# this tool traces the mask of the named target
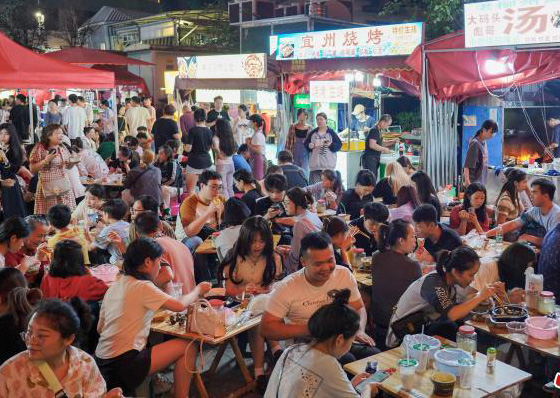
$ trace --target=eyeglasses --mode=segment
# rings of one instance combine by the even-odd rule
[[[212,190],[221,190],[223,189],[223,185],[221,184],[219,185],[208,185],[208,187]]]
[[[44,340],[45,340],[45,336],[37,334],[32,333],[28,331],[22,331],[24,332],[20,332],[20,336],[23,341],[27,343],[31,341],[32,337],[33,339],[34,337],[39,344],[43,344]]]

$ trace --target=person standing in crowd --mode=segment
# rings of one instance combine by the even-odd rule
[[[404,335],[418,333],[424,330],[425,334],[441,336],[454,341],[456,337],[458,326],[456,322],[469,315],[471,311],[484,301],[495,295],[500,288],[501,284],[487,285],[473,297],[458,304],[457,299],[457,286],[465,290],[472,283],[480,265],[480,259],[474,250],[468,247],[459,247],[451,251],[443,250],[438,256],[437,260],[436,271],[429,273],[413,282],[400,297],[389,323],[389,328],[386,343],[387,347],[393,347],[403,339]],[[414,330],[410,330],[407,318],[411,315],[420,311],[423,313],[426,320],[424,329],[421,324],[415,325]]]
[[[155,148],[155,152],[157,153],[160,147],[164,145],[169,140],[180,140],[180,136],[177,124],[174,118],[176,110],[174,106],[169,104],[164,106],[163,112],[163,116],[157,120],[153,124],[152,130],[152,134],[154,138]]]
[[[111,132],[115,132],[116,128],[114,119],[115,115],[113,110],[110,107],[109,100],[102,100],[100,103],[100,107],[102,111],[101,114],[101,118],[103,130],[103,133],[106,135]]]
[[[93,124],[94,118],[93,108],[91,104],[87,101],[85,99],[83,96],[78,96],[78,106],[79,106],[84,109],[86,116],[86,126],[90,126]]]
[[[297,166],[301,167],[306,174],[307,179],[309,176],[309,152],[304,143],[308,135],[312,129],[312,126],[307,123],[308,115],[307,111],[304,109],[298,109],[297,116],[297,122],[290,126],[286,140],[285,149],[286,151],[290,151],[293,155],[294,160],[293,163]]]
[[[18,270],[14,268],[0,268],[0,330],[2,330],[2,338],[0,341],[0,366],[15,355],[26,350],[25,344],[21,339],[20,335],[25,329],[28,316],[32,310],[33,306],[37,304],[43,296],[39,289],[28,289],[28,285],[22,273]]]
[[[507,171],[506,177],[507,179],[500,190],[496,204],[496,223],[499,225],[515,219],[521,215],[525,210],[524,206],[520,199],[520,193],[524,192],[527,188],[527,175],[522,169],[513,168]]]
[[[387,164],[386,171],[386,176],[378,182],[372,195],[377,198],[381,197],[385,205],[392,205],[396,203],[396,196],[400,189],[404,186],[412,185],[412,181],[398,162],[394,161]]]
[[[285,267],[288,274],[295,272],[299,269],[300,263],[300,254],[301,240],[310,233],[321,231],[323,224],[316,213],[311,212],[309,209],[313,202],[312,195],[298,186],[288,190],[286,194],[286,213],[288,217],[294,217],[293,228],[293,237],[287,255],[287,261]]]
[[[131,204],[142,195],[152,196],[160,205],[162,202],[162,193],[161,186],[162,178],[161,171],[153,165],[155,158],[154,153],[150,150],[143,151],[142,162],[139,166],[132,169],[126,176],[123,182],[123,186],[128,190],[123,191],[123,198],[127,203]]]
[[[288,181],[288,189],[298,186],[304,188],[308,186],[307,176],[303,169],[299,166],[293,164],[293,158],[292,154],[289,150],[285,150],[279,152],[277,156],[279,165],[282,169],[283,173],[286,177]]]
[[[25,204],[22,193],[21,187],[18,180],[17,175],[24,162],[24,153],[16,131],[13,125],[8,123],[0,124],[0,170],[1,198],[2,210],[4,219],[14,216],[25,217],[27,213]]]
[[[191,128],[195,127],[194,112],[197,108],[195,105],[191,107],[185,103],[182,108],[182,115],[180,116],[179,121],[182,136],[181,141],[186,142],[187,135]]]
[[[441,204],[437,195],[437,193],[429,176],[424,171],[420,170],[410,176],[411,180],[415,183],[419,199],[421,203],[425,204],[429,204],[433,205],[436,209],[437,213],[437,217],[438,223],[441,217],[442,209]]]
[[[249,118],[254,133],[252,137],[246,138],[246,144],[250,151],[250,163],[253,175],[257,180],[261,180],[264,178],[266,165],[265,150],[266,139],[263,130],[263,120],[261,116],[257,114],[253,114]]]
[[[356,179],[356,183],[354,189],[348,189],[342,196],[338,209],[338,213],[350,215],[350,219],[353,220],[360,217],[363,206],[367,203],[373,201],[372,192],[374,191],[375,183],[375,175],[369,170],[363,169],[358,172]]]
[[[85,111],[82,107],[78,105],[78,98],[75,94],[71,94],[67,97],[70,103],[70,107],[64,112],[63,117],[63,124],[66,130],[68,137],[72,140],[83,136],[84,127],[86,126],[87,122],[87,116]]]
[[[270,377],[264,398],[281,398],[302,397],[308,394],[316,397],[373,398],[378,394],[378,383],[368,383],[359,396],[355,387],[371,375],[367,373],[358,374],[350,381],[338,361],[346,354],[356,338],[360,330],[360,315],[348,304],[352,293],[348,288],[333,292],[332,302],[318,309],[311,317],[308,322],[308,333],[312,339],[311,343],[294,345],[287,349],[280,357]]]
[[[555,158],[560,158],[560,151],[559,147],[560,143],[560,120],[557,115],[547,118],[547,125],[552,131],[552,137],[548,149],[551,151]]]
[[[325,113],[321,112],[316,115],[317,128],[309,132],[304,142],[305,147],[310,153],[309,164],[310,174],[309,183],[313,184],[320,181],[322,171],[326,169],[335,170],[337,157],[336,153],[342,148],[342,142],[338,136],[327,124],[328,119]]]
[[[327,169],[321,173],[321,181],[312,185],[308,185],[305,190],[311,193],[315,201],[321,200],[325,200],[327,208],[333,210],[337,209],[342,199],[344,193],[344,189],[341,178],[340,172]]]
[[[329,236],[322,232],[313,232],[304,237],[301,242],[301,260],[303,268],[289,275],[277,284],[271,294],[261,321],[261,333],[265,338],[277,341],[293,339],[297,341],[309,341],[309,335],[308,322],[314,312],[332,300],[329,295],[333,289],[350,289],[349,306],[360,314],[360,325],[356,337],[356,341],[363,344],[352,344],[348,353],[339,359],[342,364],[347,363],[376,354],[380,351],[373,347],[374,342],[366,333],[367,314],[359,292],[356,280],[351,271],[345,267],[335,264],[335,258],[333,248]]]
[[[44,120],[44,125],[47,126],[51,124],[56,124],[61,125],[62,123],[62,115],[60,112],[56,101],[52,100],[48,100],[48,109],[45,115]]]
[[[413,215],[413,219],[417,236],[425,239],[424,246],[419,248],[416,254],[418,259],[426,262],[433,263],[437,257],[437,253],[441,250],[446,250],[450,251],[458,247],[462,246],[462,240],[456,231],[441,224],[437,220],[437,213],[434,207],[429,204],[422,204],[415,209]]]
[[[5,99],[1,101],[0,115],[0,124],[7,123],[9,120],[11,108],[9,104],[7,99]]]
[[[416,169],[412,164],[408,156],[403,155],[399,157],[396,161],[402,166],[407,175],[412,176],[416,171]]]
[[[388,154],[392,152],[388,147],[393,145],[397,142],[394,140],[384,141],[382,135],[382,131],[388,128],[392,123],[392,117],[387,114],[383,114],[380,118],[376,125],[372,128],[368,130],[368,132],[365,143],[365,150],[361,159],[361,164],[363,168],[373,171],[375,177],[377,178],[381,154]]]
[[[464,185],[467,186],[474,182],[479,182],[485,185],[487,180],[488,162],[488,150],[486,141],[492,139],[498,130],[498,126],[496,122],[492,120],[485,120],[481,127],[476,133],[474,137],[470,140],[463,167],[463,171]]]
[[[417,195],[416,190],[413,185],[401,187],[397,194],[396,208],[389,209],[390,215],[390,220],[393,221],[399,219],[404,220],[408,222],[412,222],[412,215],[415,208],[421,204],[419,200]]]
[[[215,134],[213,138],[213,143],[212,147],[215,152],[216,171],[221,175],[224,186],[224,194],[227,199],[234,196],[234,192],[233,187],[234,183],[233,176],[235,169],[232,157],[235,153],[236,146],[232,131],[231,124],[224,119],[217,119],[215,126]]]
[[[375,126],[375,122],[373,118],[365,113],[366,107],[362,104],[357,104],[354,108],[352,115],[355,116],[351,119],[349,132],[351,138],[356,138],[363,139],[367,137],[370,130],[372,130]]]
[[[206,113],[204,109],[200,108],[194,112],[194,117],[196,126],[191,129],[188,134],[186,143],[184,147],[188,155],[186,171],[186,194],[193,194],[197,180],[202,173],[212,167],[212,160],[209,153],[212,143],[212,131],[205,125]]]
[[[237,154],[233,155],[232,160],[233,158],[234,166],[236,171],[241,170],[245,170],[250,173],[252,172],[251,167],[248,163],[250,159],[250,152],[249,147],[245,144],[241,144],[237,150]]]
[[[242,170],[237,170],[234,174],[234,179],[236,188],[242,194],[241,199],[247,206],[252,214],[254,214],[256,203],[257,200],[263,197],[260,187],[260,184],[254,178],[251,173],[241,169]]]
[[[177,198],[179,190],[182,186],[182,169],[179,163],[173,158],[173,151],[170,146],[164,145],[159,148],[158,157],[155,166],[160,169],[162,177],[162,198],[164,211],[170,212],[169,211],[172,198]]]
[[[117,128],[119,137],[123,136],[122,137],[130,135],[128,125],[125,116],[126,108],[124,105],[120,104],[117,107]]]
[[[235,118],[233,126],[233,133],[236,144],[240,146],[244,144],[247,138],[251,137],[253,133],[252,132],[251,124],[248,118],[249,114],[247,107],[243,104],[238,106],[238,114],[237,118]]]
[[[486,206],[487,198],[486,190],[485,186],[480,183],[471,183],[467,188],[464,195],[463,204],[455,206],[450,213],[450,227],[457,231],[460,236],[464,236],[474,229],[480,234],[488,231],[490,227],[490,222],[493,215],[493,209]]]
[[[10,112],[10,121],[14,126],[21,142],[28,140],[30,135],[29,128],[30,124],[29,109],[27,102],[27,97],[22,94],[18,94],[15,98],[15,104]],[[34,117],[33,122],[33,128],[35,129],[38,123],[37,114],[37,109],[35,105],[33,105],[33,113]]]
[[[128,127],[128,131],[130,135],[137,136],[138,131],[138,127],[143,127],[147,128],[152,117],[149,110],[141,106],[141,100],[139,96],[134,96],[131,103],[133,105],[126,111],[124,116]]]
[[[48,209],[57,204],[64,204],[73,210],[76,206],[76,202],[70,181],[65,170],[69,166],[70,155],[66,147],[62,145],[63,139],[63,134],[61,126],[57,125],[49,125],[43,129],[41,140],[33,149],[29,159],[31,172],[35,174],[39,174],[39,181],[35,197],[35,201],[34,214],[46,214]]]
[[[354,247],[364,249],[365,255],[369,257],[376,251],[378,250],[379,228],[381,225],[386,223],[389,217],[389,211],[387,207],[380,203],[366,203],[363,208],[363,216],[355,220],[351,221],[350,225],[357,227],[360,232],[355,234],[354,238],[355,240]]]
[[[374,339],[381,350],[386,349],[385,342],[392,313],[399,299],[411,284],[422,276],[422,271],[419,263],[408,257],[416,249],[416,238],[414,228],[410,222],[399,219],[393,221],[388,225],[382,224],[379,229],[379,250],[373,254],[371,271],[372,277],[370,316],[375,324]]]
[[[230,117],[227,111],[223,107],[223,96],[216,96],[214,99],[214,108],[208,112],[206,122],[206,126],[210,128],[214,133],[216,121],[219,119],[224,119],[229,122],[231,121]]]
[[[148,110],[150,116],[148,120],[147,119],[147,123],[146,127],[147,127],[149,132],[152,132],[153,126],[156,120],[156,110],[152,105],[152,99],[149,97],[145,97],[142,99],[143,105],[143,107]],[[157,147],[156,150],[157,152]]]
[[[503,235],[523,229],[523,233],[518,238],[519,241],[526,241],[541,247],[544,235],[556,227],[560,222],[560,206],[553,202],[556,189],[554,183],[545,178],[538,178],[531,182],[531,190],[534,207],[521,214],[519,217],[512,221],[507,222],[498,227],[491,230],[486,233],[487,238],[496,236],[499,227]]]

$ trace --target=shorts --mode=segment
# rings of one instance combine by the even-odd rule
[[[103,377],[106,381],[108,390],[118,387],[122,388],[124,396],[135,396],[135,391],[143,382],[149,374],[151,363],[151,347],[140,351],[134,350],[130,350],[116,357],[108,359],[102,359],[95,356],[95,360]]]
[[[214,166],[208,167],[210,168],[200,169],[196,169],[188,165],[187,165],[185,169],[186,173],[189,174],[194,174],[199,175],[203,173],[204,171],[209,170],[215,170]]]

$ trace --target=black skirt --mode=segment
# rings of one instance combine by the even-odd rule
[[[100,371],[106,382],[108,390],[118,387],[122,388],[124,396],[135,396],[135,391],[143,382],[149,374],[151,363],[151,347],[140,351],[134,350],[130,350],[116,357],[108,359],[101,359],[96,356],[95,359]]]

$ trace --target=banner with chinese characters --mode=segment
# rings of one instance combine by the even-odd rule
[[[538,44],[560,42],[560,0],[508,0],[506,1],[493,1],[465,4],[465,48],[473,47]]]
[[[310,89],[310,102],[315,103],[319,102],[326,103],[348,103],[349,99],[349,82],[345,81],[309,81]]]
[[[365,27],[359,28],[278,35],[277,47],[271,42],[271,49],[276,48],[276,59],[281,60],[297,60],[354,57],[367,57],[386,56],[409,55],[423,40],[422,23],[407,23],[393,25]]]
[[[182,57],[177,58],[179,75],[180,78],[193,79],[259,79],[266,78],[267,69],[266,54],[262,53],[246,54]]]

